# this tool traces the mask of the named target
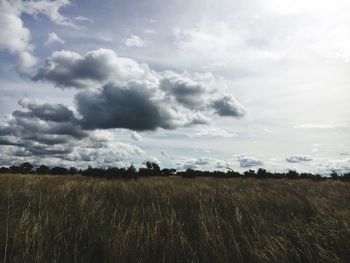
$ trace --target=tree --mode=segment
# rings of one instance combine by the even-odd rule
[[[78,173],[78,172],[77,168],[73,167],[70,167],[69,172],[69,174],[73,175]]]
[[[287,174],[286,173],[287,178],[293,179],[297,179],[299,176],[298,172],[294,170],[289,170]]]
[[[256,172],[253,170],[247,170],[249,171],[245,171],[244,174],[245,177],[256,177]]]
[[[0,167],[0,173],[9,173],[10,171],[10,169],[6,167]]]
[[[49,174],[50,170],[48,166],[44,165],[40,165],[36,170],[37,173],[40,174]]]
[[[147,170],[148,170],[150,175],[157,176],[161,175],[161,171],[160,167],[157,163],[148,161],[146,163]]]
[[[137,179],[137,171],[134,165],[132,164],[126,169],[125,173],[126,177],[124,178],[129,179]]]
[[[22,171],[23,171],[21,167],[19,166],[17,166],[13,165],[9,167],[11,173],[22,173]]]
[[[33,168],[32,164],[28,162],[25,162],[21,164],[20,168],[22,169],[22,173],[31,173],[33,169]]]
[[[266,170],[265,169],[259,168],[257,174],[257,178],[266,178],[267,176],[268,175]]]
[[[152,163],[149,161],[147,161],[146,164],[146,168],[148,169],[152,169]]]
[[[157,163],[153,162],[152,165],[152,169],[155,174],[156,175],[160,175],[160,171],[161,171],[160,167]]]
[[[51,174],[56,175],[67,175],[69,171],[67,168],[61,167],[57,167],[57,166],[53,168],[52,168],[50,172]]]
[[[165,168],[161,170],[161,174],[164,176],[172,176],[176,174],[176,169],[171,169]]]
[[[335,180],[339,179],[338,178],[338,174],[334,171],[332,171],[330,175],[331,178]]]

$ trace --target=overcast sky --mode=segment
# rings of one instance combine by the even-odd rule
[[[263,0],[190,0],[149,1],[87,0],[28,1],[12,0],[0,0],[0,165],[8,165],[28,161],[38,164],[87,167],[87,166],[140,165],[148,160],[158,162],[164,167],[224,170],[227,164],[236,171],[263,168],[273,171],[293,169],[321,173],[350,171],[350,2],[345,0]]]

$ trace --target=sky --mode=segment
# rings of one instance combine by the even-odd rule
[[[227,166],[238,171],[262,168],[272,171],[294,170],[324,174],[334,171],[341,173],[350,171],[350,18],[350,2],[343,0],[263,0],[190,0],[149,1],[93,0],[26,0],[0,0],[0,165],[10,165],[29,161],[35,164],[86,167],[90,165],[100,167],[133,165],[140,167],[147,161],[157,162],[160,166],[179,169],[226,170]]]

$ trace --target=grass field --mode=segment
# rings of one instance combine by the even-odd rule
[[[174,177],[162,178],[143,178],[136,181],[109,180],[71,176],[0,175],[0,262],[350,262],[350,184],[336,181],[313,182],[308,180],[238,179],[215,179],[205,178],[187,179]]]

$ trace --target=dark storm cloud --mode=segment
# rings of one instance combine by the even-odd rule
[[[209,88],[203,80],[209,79],[207,75],[200,77],[198,73],[194,78],[169,71],[158,73],[151,71],[146,64],[139,63],[131,59],[120,57],[112,50],[104,49],[97,49],[89,52],[84,55],[68,51],[55,52],[46,61],[44,66],[35,77],[36,80],[48,80],[61,87],[89,88],[77,94],[75,98],[77,106],[77,110],[83,118],[79,121],[83,129],[92,130],[96,129],[125,128],[133,130],[154,130],[158,128],[170,129],[208,123],[212,117],[216,115],[220,116],[241,117],[244,113],[243,107],[230,95],[221,95],[216,88]],[[69,113],[59,108],[55,109],[46,109],[47,113],[43,116],[39,116],[40,108],[36,113],[33,107],[32,112],[41,118],[53,118],[52,114],[56,114],[66,119]],[[44,107],[49,108],[49,104]]]
[[[12,117],[7,126],[4,127],[3,132],[2,132],[0,127],[0,133],[9,132],[12,134],[20,133],[24,136],[30,136],[31,134],[38,135],[52,135],[59,136],[57,135],[70,136],[76,138],[82,138],[86,136],[85,132],[80,127],[77,120],[74,116],[73,112],[65,106],[61,104],[52,105],[47,103],[43,104],[37,104],[22,100],[18,103],[26,110],[22,111],[18,110],[13,112]]]
[[[84,129],[92,129],[125,128],[133,130],[154,130],[159,127],[164,128],[171,128],[170,120],[163,114],[160,106],[154,101],[152,101],[153,91],[138,85],[137,84],[126,87],[120,87],[112,84],[108,84],[103,87],[101,91],[96,92],[90,91],[80,93],[76,96],[77,108],[82,117],[81,124]]]
[[[245,113],[245,112],[241,104],[235,100],[232,95],[226,95],[221,98],[214,101],[212,105],[216,112],[219,116],[242,117]]]
[[[124,128],[137,131],[154,130],[158,128],[169,129],[175,129],[178,127],[188,127],[198,125],[208,124],[215,113],[211,108],[212,103],[210,99],[206,97],[207,93],[200,91],[204,94],[198,101],[202,104],[201,108],[194,108],[189,105],[179,104],[177,99],[174,99],[172,94],[162,92],[165,89],[172,89],[172,87],[168,88],[164,83],[161,89],[147,83],[133,82],[129,82],[122,86],[110,83],[106,85],[101,89],[93,91],[84,91],[77,94],[75,98],[77,106],[77,110],[83,118],[79,122],[83,129],[92,130],[97,129]]]
[[[204,74],[195,74],[191,76],[168,71],[157,73],[149,69],[147,65],[128,58],[120,57],[112,50],[106,49],[99,49],[88,52],[84,55],[69,51],[62,51],[54,52],[46,61],[44,66],[34,78],[36,80],[47,80],[60,87],[88,88],[99,92],[82,94],[76,97],[83,114],[89,112],[96,113],[100,118],[90,117],[85,114],[84,126],[90,129],[95,128],[126,128],[138,130],[153,130],[158,127],[167,128],[178,126],[187,126],[191,123],[196,124],[208,123],[202,117],[178,122],[178,125],[172,125],[164,118],[173,117],[171,111],[179,115],[187,114],[188,116],[200,113],[209,116],[210,112],[220,116],[241,117],[245,112],[242,106],[230,94],[222,95],[218,87],[210,88],[205,84],[214,78]],[[160,103],[165,103],[170,110],[160,110]],[[129,89],[133,85],[140,85],[139,89]],[[89,109],[86,105],[94,105],[94,109]],[[110,88],[112,82],[114,86],[124,88]],[[114,115],[108,113],[109,109],[113,111]],[[139,109],[132,109],[132,107],[139,107]],[[92,119],[97,122],[93,125]],[[152,89],[154,94],[148,92]],[[162,116],[168,112],[168,116]],[[181,115],[175,117],[181,119]],[[105,97],[110,94],[111,98]]]
[[[190,80],[182,79],[178,77],[165,78],[161,80],[160,84],[160,88],[165,91],[169,95],[173,95],[177,102],[183,105],[188,108],[202,108],[205,103],[205,98],[203,98],[208,92],[203,86]]]
[[[24,148],[28,152],[34,155],[42,155],[63,154],[72,152],[72,148],[71,143],[86,137],[87,133],[83,131],[74,116],[73,112],[66,107],[60,104],[55,105],[47,104],[38,104],[29,102],[26,100],[22,100],[18,103],[25,109],[15,111],[10,118],[2,122],[0,129],[0,145],[10,145]]]
[[[296,163],[312,161],[312,157],[311,157],[307,155],[293,155],[286,158],[286,160],[287,162],[292,163]]]
[[[46,61],[45,65],[34,78],[34,80],[48,80],[55,83],[56,85],[64,87],[73,87],[82,88],[85,86],[83,83],[90,80],[97,81],[101,81],[108,77],[110,71],[107,65],[106,61],[108,58],[104,56],[94,56],[93,54],[89,54],[84,58],[82,58],[78,55],[72,52],[64,51],[66,52],[60,51],[62,52],[56,52],[48,59]]]
[[[33,118],[35,117],[45,121],[61,122],[65,122],[72,121],[75,119],[73,112],[63,105],[59,104],[54,105],[47,103],[41,104],[37,104],[29,102],[25,100],[20,100],[19,103],[23,107],[28,109],[30,111],[17,111],[13,112],[14,117],[29,118]]]

